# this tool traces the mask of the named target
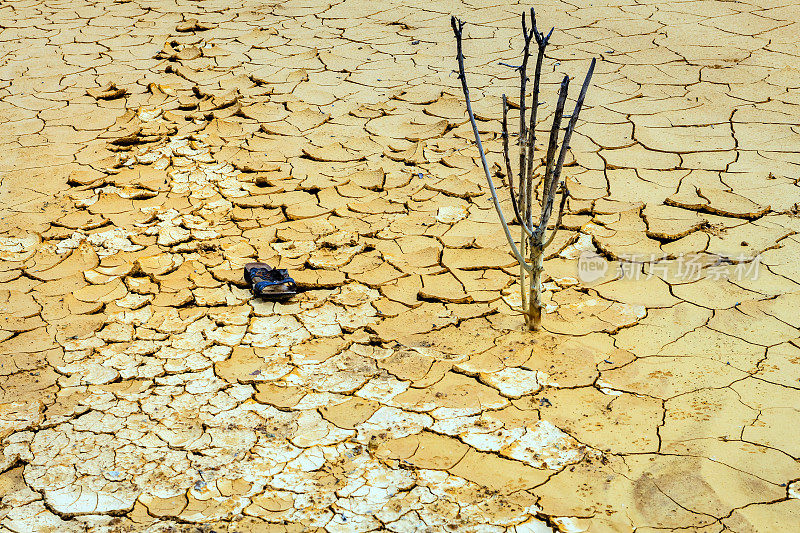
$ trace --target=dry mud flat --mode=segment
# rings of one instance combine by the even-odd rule
[[[572,193],[563,231],[548,258],[545,333],[522,333],[515,268],[488,198],[456,81],[449,13],[467,19],[465,50],[481,128],[492,164],[500,161],[499,97],[516,84],[514,71],[497,63],[517,61],[520,5],[413,2],[97,2],[12,1],[0,5],[0,198],[0,439],[0,531],[420,531],[790,531],[799,520],[800,317],[798,108],[800,10],[791,2],[677,2],[539,6],[541,26],[556,26],[544,92],[552,95],[561,74],[583,72],[590,57],[601,58],[565,171]],[[290,269],[305,292],[286,305],[255,301],[241,280],[241,266],[256,258]],[[593,249],[602,252],[604,275],[590,283],[577,280],[577,258]],[[707,267],[687,277],[685,258]]]

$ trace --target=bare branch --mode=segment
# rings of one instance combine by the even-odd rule
[[[548,238],[544,244],[543,243],[542,249],[547,248],[552,242],[561,224],[565,207],[566,202],[569,196],[569,191],[567,187],[566,182],[562,182],[562,196],[559,208],[558,216],[554,226]]]
[[[559,180],[566,154],[570,147],[571,137],[577,122],[579,115],[597,60],[593,58],[585,78],[574,109],[572,113],[563,138],[558,160],[552,172],[552,180],[550,183],[550,188],[553,192],[549,197],[549,208],[552,209],[553,197]]]
[[[519,69],[520,77],[520,85],[519,108],[520,112],[519,133],[518,141],[519,149],[520,205],[520,209],[523,215],[523,220],[527,220],[529,208],[524,202],[529,195],[529,184],[523,179],[527,176],[526,163],[526,125],[525,121],[526,117],[526,102],[527,66],[530,53],[530,44],[533,37],[533,29],[529,32],[527,28],[525,11],[522,14],[522,26],[524,42],[523,53],[523,60]]]
[[[530,119],[530,125],[528,129],[527,156],[527,172],[525,176],[521,176],[520,180],[525,179],[528,184],[526,203],[527,207],[526,212],[527,224],[532,227],[532,196],[534,187],[533,182],[533,158],[535,147],[535,131],[537,120],[537,114],[539,105],[539,96],[542,64],[546,47],[553,30],[552,29],[546,38],[538,32],[535,15],[535,9],[531,7],[531,15],[533,31],[538,47],[538,52],[534,75],[533,96]]]
[[[563,111],[568,91],[569,81],[569,77],[565,76],[561,84],[558,101],[556,107],[550,134],[549,144],[546,159],[546,163],[543,190],[542,211],[540,215],[540,221],[534,233],[533,238],[535,242],[542,242],[543,235],[550,217],[555,190],[552,184],[554,180],[553,174],[553,170],[555,163],[555,155],[557,147],[561,121],[563,116]]]
[[[499,203],[497,195],[482,145],[477,125],[471,105],[464,64],[464,58],[462,50],[462,35],[464,23],[452,15],[451,20],[451,24],[457,43],[457,57],[459,68],[459,77],[465,97],[467,110],[485,174],[490,190],[495,208],[500,220],[509,244],[516,259],[524,269],[530,271],[534,267],[527,263],[520,253],[518,248],[511,234]]]
[[[507,114],[508,106],[506,96],[504,93],[502,97],[503,111],[502,128],[503,150],[504,157],[511,201],[517,222],[525,229],[527,234],[531,235],[531,230],[526,226],[523,218],[520,214],[519,205],[519,199],[515,194],[513,182],[513,171],[510,163],[507,120]]]
[[[525,13],[523,11],[522,18],[522,25],[524,42],[523,55],[523,60],[519,68],[520,78],[520,98],[519,102],[520,116],[520,126],[518,144],[523,145],[526,137],[526,127],[525,123],[526,109],[526,101],[525,94],[527,79],[527,65],[530,54],[530,43],[533,36],[533,32],[528,32]],[[520,152],[521,162],[520,171],[522,176],[524,156],[524,152]]]
[[[508,107],[506,95],[502,94],[502,112],[501,135],[503,142],[503,148],[504,160],[506,168],[506,172],[508,179],[508,184],[511,190],[512,200],[514,200],[513,177],[513,172],[510,161],[509,152],[509,139],[507,119],[507,115]]]

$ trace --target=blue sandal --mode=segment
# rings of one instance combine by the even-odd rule
[[[268,278],[273,268],[263,263],[247,263],[244,267],[244,279],[248,285],[253,285],[253,278]]]
[[[244,276],[247,283],[252,285],[253,291],[256,296],[268,299],[285,299],[297,294],[297,287],[295,282],[289,275],[287,269],[275,269],[264,263],[249,263],[245,265]]]

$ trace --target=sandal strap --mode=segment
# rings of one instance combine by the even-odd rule
[[[244,271],[244,276],[246,283],[251,284],[260,279],[266,279],[274,277],[274,269],[268,266],[254,266],[252,267],[246,267]]]
[[[295,281],[290,277],[279,280],[270,280],[260,281],[255,284],[254,288],[260,289],[260,288],[268,286],[272,286],[286,284],[295,284]]]
[[[251,274],[252,277],[256,277],[270,280],[274,281],[281,280],[289,278],[288,271],[284,269],[259,269],[258,271]]]
[[[252,278],[259,277],[271,277],[274,270],[263,267],[255,268],[246,271],[248,275]]]

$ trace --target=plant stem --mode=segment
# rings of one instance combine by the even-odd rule
[[[531,274],[528,329],[532,331],[538,331],[540,327],[542,315],[541,288],[541,280],[543,269],[543,265],[544,249],[533,245],[531,251],[533,268]]]
[[[520,267],[520,280],[521,302],[521,308],[525,317],[526,326],[530,321],[530,315],[528,293],[529,295],[529,287],[526,286],[527,274],[524,268]],[[524,228],[524,223],[522,223],[523,229],[521,232],[521,252],[524,258],[525,256],[529,238],[525,233]]]

